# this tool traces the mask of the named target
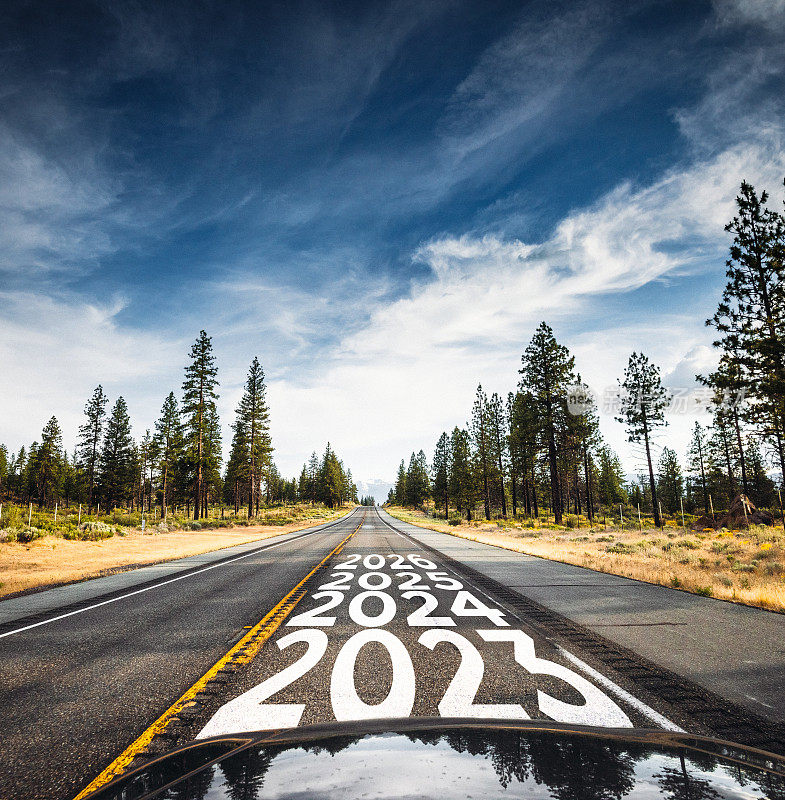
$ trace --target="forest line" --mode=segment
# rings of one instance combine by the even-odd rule
[[[248,519],[257,515],[263,505],[300,502],[321,503],[331,508],[357,500],[357,490],[351,474],[329,444],[320,458],[314,451],[298,478],[284,479],[274,462],[264,371],[257,357],[253,357],[231,428],[233,435],[224,471],[221,428],[217,407],[218,372],[210,338],[203,329],[191,348],[179,399],[172,390],[164,399],[159,417],[138,441],[133,438],[126,400],[121,395],[108,411],[109,399],[99,384],[86,403],[75,450],[70,457],[63,446],[61,428],[55,415],[45,424],[39,440],[13,454],[0,443],[0,500],[36,505],[41,509],[84,504],[86,514],[118,508],[151,512],[156,506],[164,520],[172,506],[179,506],[195,520],[208,516],[210,506],[233,506],[235,514],[245,507]]]
[[[708,389],[711,424],[707,428],[695,421],[684,470],[677,453],[666,445],[655,460],[653,438],[667,426],[667,410],[672,396],[661,380],[660,369],[642,352],[633,352],[618,383],[616,421],[624,425],[628,440],[640,448],[644,471],[628,483],[617,454],[601,438],[596,400],[576,369],[575,358],[542,321],[521,357],[518,386],[504,398],[478,387],[467,425],[440,434],[430,466],[423,450],[411,455],[408,466],[402,461],[387,502],[418,507],[430,499],[442,514],[470,518],[480,512],[488,519],[522,513],[537,519],[546,508],[558,526],[566,514],[586,515],[591,522],[600,509],[622,506],[637,508],[651,515],[657,528],[662,525],[662,511],[672,514],[683,510],[711,518],[741,492],[759,507],[781,511],[781,493],[785,476],[785,214],[768,207],[768,194],[742,181],[734,218],[724,228],[733,236],[725,266],[727,282],[714,315],[705,324],[715,329],[718,367],[708,375],[695,376]]]

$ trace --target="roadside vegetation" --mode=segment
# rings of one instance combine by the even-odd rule
[[[737,213],[725,228],[732,238],[726,266],[727,285],[708,324],[716,332],[717,368],[709,374],[695,376],[703,390],[663,386],[659,368],[643,353],[633,351],[615,389],[598,399],[582,379],[573,356],[543,321],[522,354],[517,386],[504,397],[478,387],[467,425],[439,435],[430,466],[423,449],[401,463],[387,505],[432,510],[455,532],[487,528],[532,552],[610,571],[635,569],[634,577],[779,609],[785,585],[782,537],[785,527],[782,497],[785,474],[785,214],[768,207],[768,197],[744,181],[736,201]],[[638,455],[639,473],[629,477],[599,429],[599,407],[621,424]],[[695,422],[687,453],[679,454],[668,444],[666,431],[670,414],[709,412],[710,426]],[[650,543],[659,536],[665,547]]]
[[[667,519],[663,528],[655,528],[651,517],[642,519],[640,530],[637,520],[625,520],[623,530],[619,518],[606,517],[590,528],[588,518],[569,515],[565,525],[557,528],[548,520],[526,519],[465,522],[452,519],[448,521],[430,511],[387,506],[386,510],[400,520],[467,539],[600,571],[775,611],[785,612],[785,532],[781,526],[752,525],[744,530],[709,529],[696,531],[681,526],[681,520]]]
[[[44,425],[40,439],[14,453],[0,443],[0,595],[32,588],[75,580],[123,568],[180,557],[307,526],[337,517],[359,499],[352,475],[328,443],[321,457],[314,452],[297,478],[285,479],[274,464],[264,372],[257,358],[252,359],[231,427],[233,434],[228,458],[224,466],[221,427],[217,409],[218,372],[209,336],[202,330],[190,351],[179,398],[173,390],[164,396],[159,417],[135,439],[126,402],[121,395],[112,405],[100,384],[87,400],[73,453],[66,452],[59,422],[54,415]]]
[[[274,463],[264,373],[257,357],[252,360],[231,428],[234,432],[228,460],[223,468],[221,428],[216,405],[218,380],[210,337],[202,330],[190,352],[179,401],[172,390],[165,396],[159,417],[138,439],[133,438],[128,408],[122,396],[112,405],[100,384],[88,398],[73,455],[67,453],[58,419],[53,416],[45,423],[39,440],[13,454],[0,443],[0,540],[30,540],[55,529],[68,539],[93,539],[111,535],[123,526],[160,525],[175,529],[190,525],[191,529],[216,528],[276,518],[271,508],[305,503],[336,508],[358,499],[352,475],[328,443],[321,458],[314,452],[297,478],[284,479]]]
[[[322,504],[294,504],[261,509],[258,516],[249,520],[242,516],[220,518],[220,509],[210,509],[212,516],[196,521],[170,512],[165,525],[152,520],[141,529],[141,513],[116,512],[83,522],[81,530],[76,524],[77,514],[58,515],[57,524],[51,511],[33,512],[32,529],[25,524],[0,531],[0,597],[27,590],[44,588],[267,538],[336,519],[349,511],[353,504],[330,509]],[[28,518],[17,508],[10,512],[10,517],[21,516],[26,524]]]

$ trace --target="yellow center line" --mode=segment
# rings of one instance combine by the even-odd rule
[[[267,641],[306,593],[304,585],[335,556],[358,531],[366,517],[365,513],[355,529],[347,536],[326,556],[256,625],[222,657],[145,731],[101,772],[91,783],[73,799],[81,800],[123,773],[129,765],[176,716],[227,664],[246,664],[254,658],[263,644]]]

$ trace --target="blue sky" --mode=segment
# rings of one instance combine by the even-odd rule
[[[289,474],[329,438],[360,479],[391,478],[399,458],[422,446],[429,452],[439,432],[465,421],[477,383],[504,394],[515,385],[521,354],[539,320],[546,319],[577,356],[578,368],[599,394],[615,382],[633,348],[647,351],[675,386],[712,365],[711,334],[703,325],[720,295],[733,195],[742,178],[768,188],[780,203],[784,163],[785,0],[720,0],[709,2],[435,2],[137,3],[9,3],[0,35],[0,343],[0,440],[15,448],[34,439],[53,412],[72,443],[85,399],[98,382],[128,400],[137,435],[151,425],[168,390],[178,389],[189,344],[203,326],[213,337],[219,361],[223,420],[229,424],[248,362],[257,354],[268,374],[277,462]],[[620,427],[605,414],[602,430],[633,472],[637,465]],[[667,435],[681,451],[693,416],[674,415]]]

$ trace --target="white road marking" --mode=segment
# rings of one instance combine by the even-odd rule
[[[383,718],[388,717],[409,717],[413,707],[416,690],[416,682],[413,664],[406,648],[397,636],[388,631],[374,628],[361,631],[355,634],[344,644],[337,657],[332,670],[330,694],[334,717],[339,721]],[[380,703],[371,705],[364,702],[358,695],[354,680],[355,663],[360,650],[369,642],[377,642],[387,649],[392,665],[392,681],[387,697]]]
[[[563,648],[557,645],[562,655],[572,663],[618,697],[622,699],[660,727],[667,730],[679,733],[685,733],[685,731],[667,718],[653,709],[619,686],[614,682]]]
[[[264,705],[264,701],[307,673],[321,660],[328,646],[328,635],[319,629],[309,629],[290,633],[276,641],[280,651],[295,643],[305,642],[309,645],[305,653],[295,662],[251,689],[225,704],[217,711],[195,738],[202,739],[227,733],[240,733],[248,731],[278,728],[296,727],[299,723],[305,708],[305,703],[281,703]]]
[[[650,720],[663,729],[679,733],[685,733],[684,729],[677,725],[621,687],[609,678],[591,667],[576,656],[560,646],[556,645],[564,657],[615,695],[624,700]],[[523,622],[522,618],[507,606],[502,605],[488,594],[470,582],[471,589],[479,592],[491,600],[494,604],[503,608],[519,621]],[[380,519],[386,524],[389,529],[405,540],[411,542],[413,538],[403,533],[384,521],[379,513]],[[458,573],[446,565],[442,566],[457,577],[464,579]]]
[[[293,539],[266,546],[217,564],[211,565],[187,574],[168,579],[157,584],[127,593],[123,595],[93,604],[84,608],[58,615],[48,619],[21,627],[17,629],[0,634],[0,639],[70,617],[112,603],[185,579],[190,578],[216,568],[225,566],[235,562],[267,551],[291,542]]]

